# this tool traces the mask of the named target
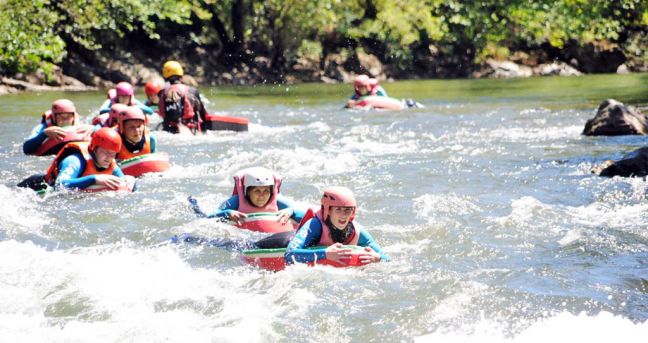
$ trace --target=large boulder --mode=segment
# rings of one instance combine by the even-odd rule
[[[643,177],[648,175],[648,147],[642,147],[642,148],[632,151],[619,161],[607,161],[602,167],[600,171],[595,168],[593,172],[597,173],[601,176],[610,177],[616,176],[631,177]]]
[[[632,107],[627,107],[622,103],[612,99],[607,99],[601,103],[594,118],[588,120],[585,125],[582,135],[595,136],[602,135],[606,136],[625,135],[648,135],[648,124],[645,116],[636,109]]]

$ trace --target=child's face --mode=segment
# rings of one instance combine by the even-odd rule
[[[355,211],[355,207],[349,207],[331,206],[329,212],[330,220],[333,225],[338,229],[342,230],[346,227]]]
[[[134,143],[140,142],[142,140],[144,132],[144,121],[140,120],[128,120],[123,123],[123,127],[122,129],[124,136],[129,142]]]
[[[247,194],[250,201],[254,206],[258,207],[262,207],[266,205],[270,198],[272,193],[272,186],[253,186],[248,188]]]
[[[112,151],[105,149],[102,147],[97,147],[95,148],[94,153],[96,165],[102,168],[108,168],[115,158],[115,157],[118,152],[116,151]]]

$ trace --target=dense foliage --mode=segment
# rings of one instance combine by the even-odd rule
[[[148,42],[142,54],[152,59],[179,58],[193,55],[195,49],[208,50],[213,62],[225,67],[243,63],[250,65],[264,61],[269,70],[279,73],[289,72],[300,61],[309,60],[322,69],[329,54],[337,54],[351,60],[360,53],[374,54],[395,73],[418,73],[444,63],[458,71],[455,76],[464,76],[475,66],[489,58],[509,59],[519,52],[536,55],[540,59],[579,58],[578,50],[588,46],[595,52],[617,50],[634,65],[647,66],[648,0],[492,0],[472,2],[447,0],[197,0],[0,0],[0,75],[41,70],[46,72],[65,59],[70,49],[93,51],[114,47],[137,49],[128,40],[138,37]]]

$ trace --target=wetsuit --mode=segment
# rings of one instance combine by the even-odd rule
[[[45,133],[45,129],[49,126],[46,123],[42,123],[34,127],[30,135],[24,143],[23,146],[23,152],[28,155],[34,153],[42,144],[48,137]]]
[[[89,175],[80,177],[86,168],[86,161],[80,153],[74,153],[62,159],[64,160],[59,163],[59,172],[54,185],[55,189],[60,189],[61,187],[75,189],[73,188],[84,189],[96,183],[96,175]],[[113,175],[124,179],[124,175],[119,167],[115,165],[112,174]]]
[[[224,218],[229,219],[232,210],[239,210],[239,195],[234,195],[224,202],[219,206],[218,210],[208,216],[208,218]],[[297,208],[293,202],[280,194],[278,194],[276,198],[278,208],[280,211],[287,208],[292,209],[293,212],[290,218],[297,222],[300,222],[306,212]]]
[[[326,248],[311,250],[305,248],[317,246],[321,239],[322,233],[322,225],[320,221],[317,217],[313,217],[300,227],[297,233],[292,239],[288,245],[285,256],[284,256],[286,263],[293,263],[293,261],[304,263],[311,263],[320,260],[326,259]],[[369,247],[381,256],[381,261],[389,261],[390,259],[388,255],[382,252],[382,250],[370,234],[355,222],[353,222],[354,228],[359,236],[357,246]]]

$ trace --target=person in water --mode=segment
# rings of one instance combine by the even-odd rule
[[[245,170],[234,176],[235,183],[233,195],[219,206],[218,210],[208,216],[208,218],[224,218],[228,219],[232,222],[239,224],[243,223],[248,214],[252,213],[265,212],[277,213],[277,221],[284,223],[291,219],[298,223],[303,218],[305,211],[297,208],[294,203],[279,193],[281,184],[281,179],[275,175],[269,169],[261,167],[254,167]]]
[[[110,108],[110,113],[104,113],[99,115],[93,119],[92,123],[95,127],[94,131],[95,131],[103,127],[107,127],[116,128],[118,125],[120,114],[128,108],[128,106],[120,103],[114,103]]]
[[[60,151],[44,176],[45,182],[56,189],[66,188],[71,189],[84,189],[92,185],[101,185],[111,189],[118,189],[125,185],[124,175],[115,162],[115,156],[120,151],[122,143],[121,136],[112,128],[101,128],[93,134],[90,143],[85,142],[69,143]]]
[[[73,102],[67,99],[58,99],[52,103],[51,108],[42,115],[41,123],[34,128],[29,136],[23,144],[23,152],[28,155],[50,155],[57,154],[67,141],[81,141],[90,139],[91,128],[85,125],[81,125],[78,113]],[[73,135],[72,140],[66,140],[66,136],[70,139],[70,129],[72,129]]]
[[[119,152],[116,157],[118,161],[129,159],[138,156],[156,152],[156,140],[155,136],[151,134],[149,130],[146,126],[147,122],[147,117],[138,106],[129,106],[123,111],[119,113],[119,132],[122,139],[122,144]]]
[[[149,115],[155,112],[149,107],[142,103],[134,97],[134,88],[130,83],[126,82],[119,82],[115,88],[115,96],[109,99],[103,106],[99,111],[99,113],[108,113],[113,104],[120,103],[129,106],[137,106],[145,113]]]
[[[386,91],[381,87],[379,81],[374,78],[369,78],[369,76],[363,74],[357,76],[354,80],[353,87],[354,85],[354,93],[349,99],[347,103],[347,108],[351,108],[355,106],[355,105],[361,97],[366,96],[372,95],[377,96],[388,96]]]
[[[359,257],[359,261],[363,264],[374,263],[382,261],[388,261],[389,257],[382,250],[367,231],[354,221],[356,213],[357,204],[353,194],[347,187],[329,187],[324,190],[321,202],[321,208],[309,220],[307,213],[305,222],[301,224],[295,236],[290,240],[284,256],[286,263],[312,263],[318,260],[328,259],[343,264],[351,259],[352,250],[343,245],[355,245],[365,247],[364,251]],[[307,247],[323,246],[321,249],[306,249]]]
[[[145,85],[145,93],[148,99],[145,101],[145,105],[153,109],[157,110],[159,102],[159,97],[158,95],[162,87],[157,81],[148,81]]]
[[[165,80],[170,84],[161,90],[158,94],[159,99],[158,106],[159,115],[163,118],[162,129],[172,133],[179,133],[183,127],[187,127],[194,133],[201,130],[201,122],[205,121],[206,111],[199,92],[196,88],[188,86],[182,83],[182,78],[184,75],[184,71],[181,65],[176,61],[167,61],[163,66],[162,74]]]

